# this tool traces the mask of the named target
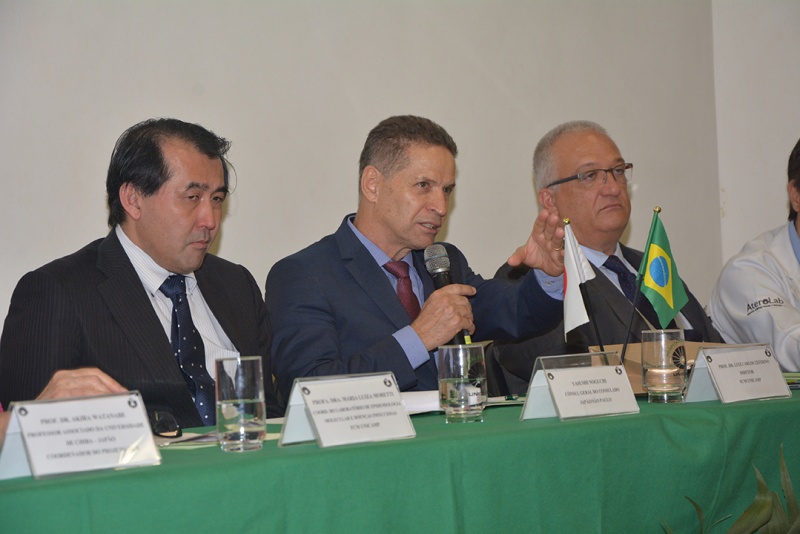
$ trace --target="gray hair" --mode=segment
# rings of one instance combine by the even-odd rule
[[[601,126],[595,122],[583,120],[567,122],[557,126],[544,135],[538,143],[535,149],[533,159],[533,172],[535,186],[537,191],[544,189],[548,185],[559,178],[556,174],[555,164],[553,160],[552,147],[558,139],[567,134],[579,132],[590,132],[600,134],[610,138],[606,130]]]

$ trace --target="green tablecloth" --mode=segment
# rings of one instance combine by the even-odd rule
[[[733,513],[720,530],[727,528],[752,500],[757,490],[753,466],[757,466],[772,489],[780,493],[779,450],[781,443],[796,487],[800,482],[800,396],[796,392],[794,398],[723,405],[715,402],[681,405],[641,405],[641,414],[562,422],[556,419],[519,422],[520,406],[488,408],[483,424],[445,425],[443,414],[413,416],[417,437],[410,440],[322,449],[311,443],[278,449],[276,441],[267,442],[262,451],[239,454],[222,452],[216,447],[188,450],[162,449],[162,465],[115,472],[86,473],[44,480],[26,478],[0,482],[0,532],[363,532],[662,532],[661,521],[666,520],[675,532],[698,532],[695,511],[684,495],[698,501],[709,521]]]

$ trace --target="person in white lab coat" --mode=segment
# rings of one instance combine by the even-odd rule
[[[789,223],[762,234],[746,244],[740,252],[726,263],[710,298],[708,310],[715,326],[729,343],[771,343],[782,370],[790,372],[800,372],[800,221],[797,214],[800,209],[800,139],[789,157],[787,190],[790,203]]]

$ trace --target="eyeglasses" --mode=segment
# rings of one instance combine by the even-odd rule
[[[175,418],[170,412],[164,412],[154,411],[150,417],[150,421],[153,434],[160,437],[175,438],[182,436],[182,431]]]
[[[557,180],[547,185],[548,188],[575,180],[579,181],[579,185],[587,189],[591,188],[595,184],[602,173],[602,183],[606,184],[609,172],[620,186],[625,186],[632,178],[632,173],[633,163],[624,163],[608,169],[594,169],[579,173],[575,175]]]

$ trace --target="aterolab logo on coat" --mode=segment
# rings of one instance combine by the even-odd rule
[[[747,308],[747,314],[748,316],[757,311],[764,308],[775,307],[781,307],[785,305],[785,301],[779,297],[767,297],[748,303]]]

